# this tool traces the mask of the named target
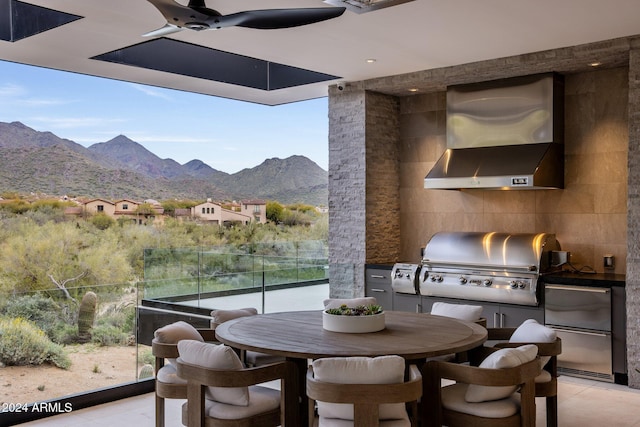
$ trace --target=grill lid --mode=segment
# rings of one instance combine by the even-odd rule
[[[555,250],[560,250],[554,234],[543,233],[531,234],[527,233],[515,234],[492,232],[441,232],[433,235],[426,246],[421,264],[433,267],[442,267],[468,269],[484,271],[506,271],[532,274],[536,275],[545,272],[549,269],[549,252]]]

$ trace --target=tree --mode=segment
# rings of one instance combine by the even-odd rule
[[[63,292],[66,298],[73,298],[68,289],[68,284],[81,285],[90,285],[127,282],[131,277],[131,269],[122,245],[118,243],[117,235],[110,230],[101,231],[91,227],[83,227],[72,222],[58,223],[49,222],[40,226],[27,218],[16,226],[12,232],[0,246],[0,275],[4,275],[3,286],[8,286],[17,291],[29,291],[49,289],[54,285]]]
[[[282,221],[282,217],[284,209],[280,203],[273,201],[266,203],[266,215],[267,219],[273,222],[278,223]]]
[[[135,211],[137,214],[142,215],[150,215],[154,214],[154,207],[149,203],[144,203],[140,204]]]
[[[92,216],[89,221],[97,228],[101,230],[105,230],[115,224],[117,222],[113,218],[109,216],[104,213],[99,213]]]

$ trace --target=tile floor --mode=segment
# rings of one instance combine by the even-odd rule
[[[624,386],[576,378],[561,376],[559,382],[559,427],[584,427],[599,426],[622,427],[640,427],[640,390],[635,390]],[[86,426],[99,427],[125,426],[154,427],[154,394],[147,394],[98,406],[23,424],[23,427],[39,426],[56,427],[82,427]],[[180,408],[182,401],[176,400],[167,400],[167,420],[166,427],[182,426],[180,419]],[[543,400],[539,399],[537,403],[538,414],[536,426],[545,427],[545,409]]]
[[[640,427],[640,391],[623,386],[608,383],[564,376],[559,377],[559,427],[566,427]],[[154,427],[154,394],[143,395],[47,418],[42,420],[21,424],[21,427],[41,426],[52,427],[115,427]],[[273,292],[265,300],[265,311],[322,309],[321,301],[328,296],[328,284]],[[182,427],[180,409],[183,401],[168,399],[166,403],[166,427]],[[250,304],[260,307],[262,300],[247,301],[245,296],[241,301],[217,299],[214,305],[220,308],[244,306]],[[538,399],[537,406],[538,412],[537,427],[545,427],[545,407],[543,399]],[[205,305],[213,302],[199,301]]]

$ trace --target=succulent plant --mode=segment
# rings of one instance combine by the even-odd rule
[[[83,297],[80,304],[78,316],[78,336],[80,342],[88,342],[91,338],[91,330],[93,326],[95,318],[97,305],[97,297],[94,292],[88,291]]]
[[[378,305],[370,305],[368,306],[362,305],[354,307],[349,307],[344,304],[337,308],[331,308],[324,311],[328,314],[336,315],[357,316],[363,316],[379,314],[383,312],[382,306]]]
[[[138,379],[141,379],[150,378],[154,376],[154,370],[153,366],[149,364],[144,364],[139,372]]]

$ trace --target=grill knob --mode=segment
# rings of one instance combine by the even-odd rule
[[[482,282],[485,287],[488,287],[492,285],[492,281],[489,279],[484,279],[483,282]]]
[[[459,279],[459,283],[464,285],[465,284],[467,283],[467,278],[466,278],[462,276]]]
[[[510,281],[509,283],[511,288],[514,289],[516,289],[518,286],[518,282],[516,281]]]
[[[431,281],[434,282],[441,282],[443,281],[443,277],[440,275],[432,275],[431,277]]]
[[[521,282],[518,283],[518,286],[520,289],[524,289],[526,287],[526,283],[521,281]]]

